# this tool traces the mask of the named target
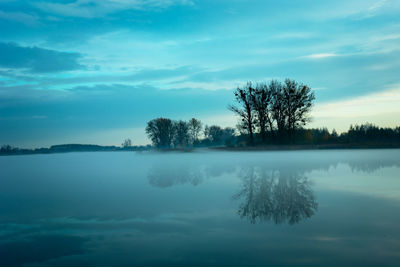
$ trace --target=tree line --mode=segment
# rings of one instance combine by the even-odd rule
[[[151,145],[141,146],[132,146],[131,142],[127,147],[125,140],[121,147],[117,146],[105,146],[89,144],[68,144],[54,145],[50,147],[46,148],[46,147],[30,149],[24,148],[20,148],[9,145],[2,145],[0,148],[0,155],[13,155],[36,154],[49,154],[54,153],[77,152],[89,152],[112,151],[143,151],[151,149]]]
[[[371,146],[398,147],[400,144],[400,127],[390,128],[379,127],[370,123],[366,123],[359,125],[351,125],[348,131],[338,134],[334,128],[331,132],[327,128],[305,129],[306,128],[297,129],[295,133],[295,144],[304,145],[339,145],[344,147],[348,147],[351,145],[366,147]]]
[[[236,136],[234,128],[229,127],[223,128],[217,125],[208,126],[208,125],[203,126],[203,124],[200,120],[193,118],[188,121],[180,120],[174,120],[167,118],[159,117],[148,122],[145,130],[150,140],[156,148],[183,148],[205,146],[212,146],[229,144],[229,142],[233,142]]]

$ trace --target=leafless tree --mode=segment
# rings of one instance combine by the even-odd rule
[[[254,96],[255,92],[251,82],[248,82],[245,86],[241,87],[237,87],[237,88],[234,92],[236,101],[240,106],[231,105],[227,107],[234,112],[240,117],[241,123],[239,124],[242,128],[248,132],[250,141],[250,144],[254,144],[254,129],[255,115],[252,104],[252,100]]]
[[[283,98],[283,102],[285,107],[285,111],[287,126],[287,131],[292,142],[296,128],[304,126],[308,122],[310,121],[309,113],[310,113],[315,97],[314,92],[312,92],[311,88],[303,84],[300,84],[293,80],[286,79],[282,89]]]
[[[271,111],[272,105],[272,92],[269,88],[267,84],[263,83],[258,83],[255,88],[254,92],[255,93],[251,95],[252,99],[251,103],[254,111],[256,115],[256,125],[258,126],[261,137],[263,142],[266,142],[266,138],[267,126],[272,134],[273,129],[273,123]]]

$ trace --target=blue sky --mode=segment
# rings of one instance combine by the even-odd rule
[[[317,97],[311,127],[325,126],[341,131],[346,130],[351,123],[373,122],[381,126],[399,126],[400,110],[400,0],[278,1],[251,1],[237,0],[223,1],[167,0],[122,0],[34,1],[0,0],[0,143],[26,147],[47,146],[60,143],[90,143],[119,145],[125,138],[131,138],[134,144],[148,143],[144,133],[146,121],[159,116],[167,116],[175,119],[197,117],[206,123],[235,126],[237,120],[226,107],[233,101],[232,89],[248,81],[292,78],[307,84],[314,89]]]

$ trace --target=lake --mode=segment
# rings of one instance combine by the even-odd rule
[[[119,152],[75,153],[0,157],[0,266],[238,266],[400,266],[400,149],[386,150],[279,151],[261,152],[210,152],[206,150],[188,153]]]

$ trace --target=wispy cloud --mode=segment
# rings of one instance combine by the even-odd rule
[[[58,15],[74,17],[91,18],[99,17],[122,10],[158,10],[167,8],[176,5],[193,5],[194,3],[189,0],[149,0],[151,1],[139,0],[128,1],[122,0],[77,0],[77,1],[66,3],[40,2],[35,4],[36,7],[43,11]]]
[[[37,73],[54,72],[82,69],[83,67],[78,61],[81,56],[79,53],[63,52],[52,50],[36,47],[24,47],[14,43],[0,43],[0,67],[22,69],[28,69],[29,71]]]
[[[347,130],[350,124],[370,122],[382,126],[392,127],[400,125],[400,84],[394,84],[383,91],[369,94],[344,100],[318,104],[315,107],[312,113],[314,120],[311,126],[324,125],[331,128],[335,128],[341,131]]]
[[[184,81],[177,81],[169,83],[165,88],[184,89],[193,89],[212,90],[210,91],[219,90],[231,90],[238,86],[242,85],[247,81],[237,81],[239,80],[234,81],[230,80],[229,81],[199,82],[186,81],[188,80]]]
[[[327,103],[317,105],[314,112],[314,116],[325,117],[355,117],[373,115],[386,113],[391,112],[400,112],[400,84],[388,90],[376,93],[369,94],[364,96],[357,97],[346,100]]]
[[[386,0],[380,0],[370,6],[367,11],[364,17],[366,18],[375,16],[379,11],[382,8],[386,5],[388,1]]]
[[[319,53],[317,54],[313,54],[305,56],[302,58],[317,59],[321,59],[325,58],[334,57],[338,56],[338,54],[332,53]]]
[[[13,21],[24,24],[24,25],[29,26],[37,26],[39,23],[39,18],[38,16],[25,13],[21,12],[4,12],[0,10],[0,19],[3,19]]]

